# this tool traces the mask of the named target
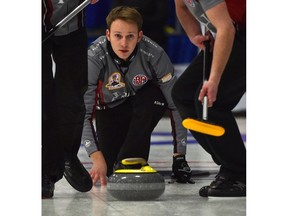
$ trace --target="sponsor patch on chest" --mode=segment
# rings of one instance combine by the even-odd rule
[[[109,90],[113,90],[121,88],[124,88],[125,87],[125,83],[121,82],[121,74],[118,72],[113,73],[108,79],[108,83],[104,86]]]
[[[134,86],[139,86],[143,85],[148,81],[148,77],[142,74],[140,74],[136,75],[133,79],[132,82]]]

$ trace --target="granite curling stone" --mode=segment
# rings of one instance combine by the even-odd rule
[[[115,198],[119,200],[128,201],[136,201],[153,200],[158,198],[164,193],[165,189],[165,181],[162,175],[161,175],[154,169],[150,167],[147,163],[145,159],[139,158],[128,158],[121,161],[125,168],[123,169],[116,169],[112,175],[108,179],[107,189],[110,194]],[[140,168],[133,168],[136,164],[140,165]]]

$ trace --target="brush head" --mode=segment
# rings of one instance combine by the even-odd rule
[[[222,127],[211,123],[207,121],[201,120],[196,120],[191,118],[187,118],[183,120],[182,125],[186,128],[190,130],[205,134],[213,136],[221,136],[225,133],[225,129]]]

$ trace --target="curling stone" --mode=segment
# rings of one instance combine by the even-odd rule
[[[124,166],[129,169],[119,169],[115,170],[113,174],[108,178],[107,190],[113,197],[119,200],[128,201],[134,201],[153,200],[159,197],[164,193],[165,187],[165,181],[162,175],[161,175],[154,169],[150,167],[147,163],[145,159],[141,158],[128,158],[121,161]],[[140,165],[140,168],[133,168],[132,169],[133,165]]]

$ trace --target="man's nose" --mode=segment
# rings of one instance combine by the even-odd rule
[[[120,44],[122,45],[120,46],[126,47],[128,45],[128,41],[124,36],[121,40]]]

